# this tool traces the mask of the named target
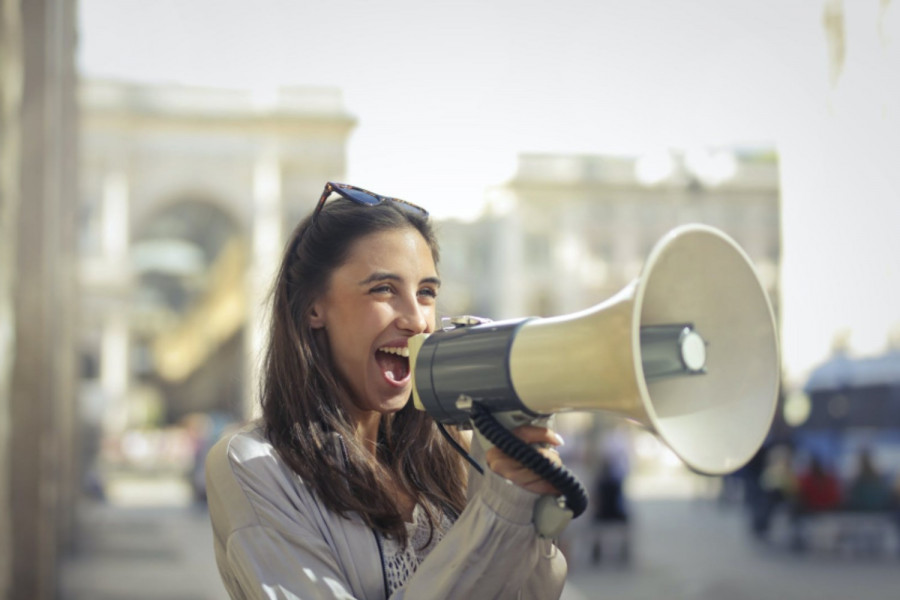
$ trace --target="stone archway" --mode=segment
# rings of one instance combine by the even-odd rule
[[[168,204],[143,220],[132,239],[130,255],[134,279],[131,325],[133,382],[137,393],[132,396],[133,410],[156,413],[145,415],[159,423],[174,423],[192,413],[220,413],[239,418],[242,405],[244,363],[243,338],[246,310],[244,277],[247,263],[247,244],[236,221],[212,202],[188,197]]]

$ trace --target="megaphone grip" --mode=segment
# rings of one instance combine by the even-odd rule
[[[476,402],[472,407],[471,419],[473,424],[484,437],[506,454],[530,469],[557,488],[565,498],[567,508],[573,512],[573,518],[582,514],[587,507],[588,499],[587,493],[583,485],[566,467],[554,463],[528,444],[519,439],[497,421],[490,411]]]

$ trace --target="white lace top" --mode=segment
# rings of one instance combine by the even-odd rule
[[[401,547],[397,540],[381,538],[383,553],[383,566],[388,587],[388,597],[404,585],[407,579],[414,573],[418,566],[441,539],[452,523],[446,515],[442,516],[440,526],[431,533],[427,516],[421,505],[417,504],[413,512],[413,521],[406,523],[408,542],[405,547]],[[426,544],[431,534],[430,543]]]

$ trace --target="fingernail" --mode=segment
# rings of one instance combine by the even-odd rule
[[[559,434],[554,432],[554,435],[558,446],[563,446],[565,445],[565,441],[563,439]]]

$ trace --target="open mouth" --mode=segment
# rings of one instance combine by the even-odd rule
[[[409,376],[409,349],[406,347],[384,347],[377,350],[375,358],[384,376],[389,380],[398,383],[402,382]]]

